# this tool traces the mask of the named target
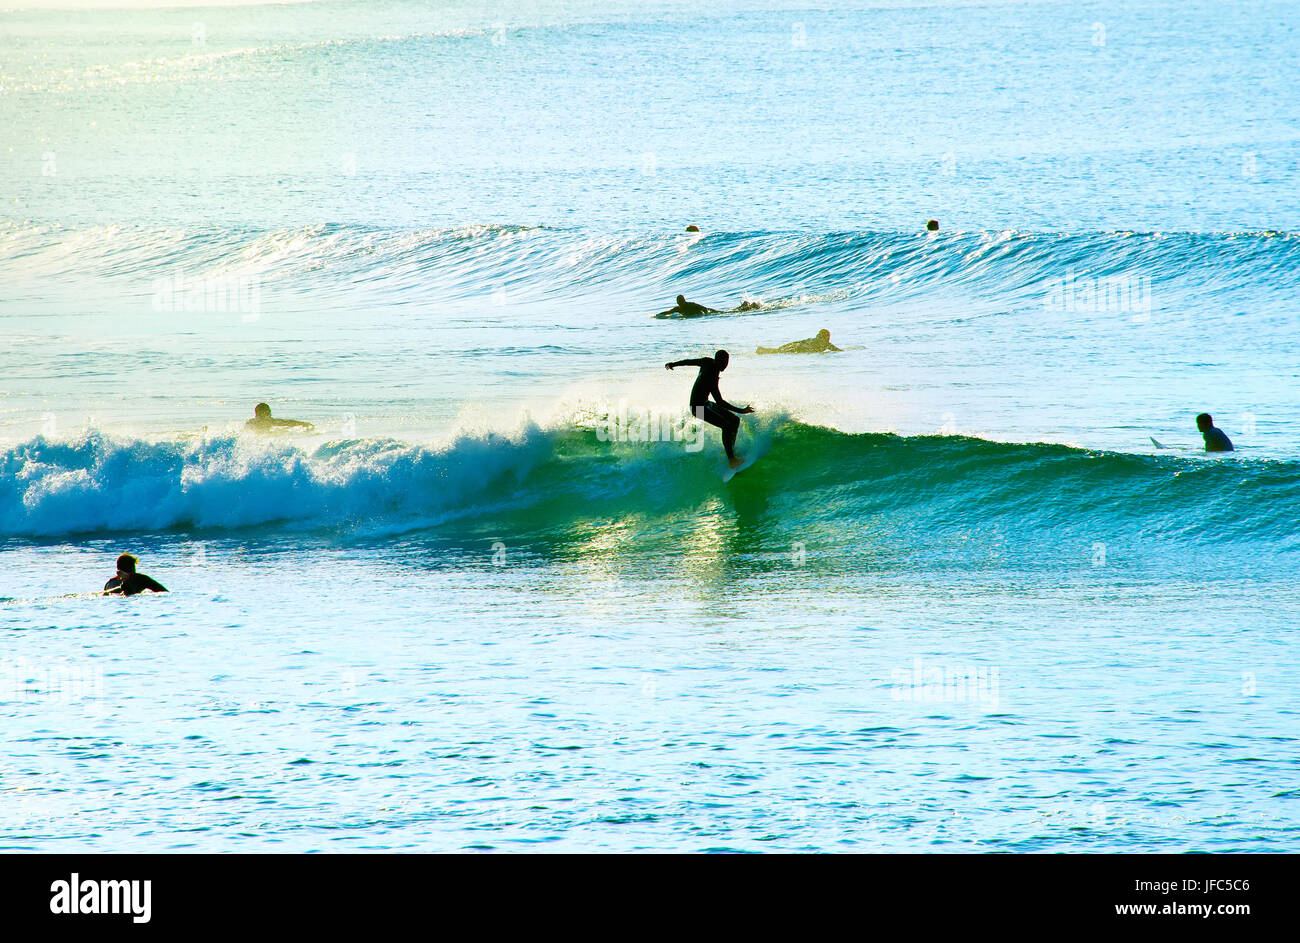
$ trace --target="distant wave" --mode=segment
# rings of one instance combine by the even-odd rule
[[[750,232],[691,234],[611,234],[541,226],[485,225],[421,229],[394,229],[326,224],[283,230],[227,229],[156,230],[129,226],[70,227],[0,223],[0,276],[17,279],[48,277],[165,278],[182,269],[188,277],[255,276],[267,284],[317,285],[323,291],[360,286],[448,298],[486,297],[501,291],[544,297],[596,288],[622,295],[651,314],[680,291],[718,307],[730,307],[741,295],[762,300],[768,309],[857,298],[873,303],[945,292],[1042,302],[1053,285],[1070,278],[1101,286],[1121,277],[1164,304],[1180,303],[1188,294],[1249,289],[1255,305],[1266,301],[1271,291],[1289,298],[1300,286],[1300,233],[991,232],[923,234],[887,232],[822,233]]]
[[[284,40],[215,51],[188,51],[183,54],[151,57],[121,62],[99,63],[72,69],[49,70],[44,62],[32,61],[25,70],[3,71],[15,67],[10,63],[0,64],[0,95],[13,91],[63,94],[94,88],[168,83],[240,80],[282,68],[286,61],[301,60],[305,69],[332,53],[370,55],[389,46],[399,48],[415,43],[435,43],[469,39],[495,34],[499,27],[478,25],[377,36],[366,35],[298,41]],[[330,2],[324,0],[209,0],[205,2],[179,2],[174,6],[200,9],[210,7],[264,5],[275,6]],[[201,32],[191,36],[197,47],[203,40]],[[537,27],[511,26],[511,32]],[[26,10],[39,15],[58,11]],[[6,8],[24,12],[21,4],[15,9],[6,3]],[[68,7],[86,6],[69,0]],[[195,30],[203,30],[202,24],[195,23]],[[130,3],[120,4],[129,10]]]
[[[1090,534],[1265,542],[1280,550],[1298,546],[1295,508],[1300,505],[1300,462],[1112,453],[1045,444],[1008,444],[963,437],[851,434],[780,419],[750,425],[741,446],[759,437],[768,451],[761,461],[729,484],[722,484],[717,439],[708,437],[703,453],[689,453],[680,442],[605,442],[590,425],[528,426],[513,435],[467,435],[438,447],[381,439],[331,442],[312,449],[235,437],[154,442],[92,434],[69,440],[34,439],[0,453],[0,537],[25,538],[159,531],[195,532],[249,528],[350,530],[431,528],[463,516],[521,515],[533,529],[567,528],[581,522],[680,515],[715,502],[780,502],[780,517],[797,530],[800,520],[832,518],[845,526],[884,518],[942,528],[998,525],[1047,535],[1076,528]]]

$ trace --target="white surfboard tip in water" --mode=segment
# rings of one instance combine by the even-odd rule
[[[736,467],[729,467],[724,470],[722,474],[722,480],[727,483],[737,474],[753,465],[762,454],[758,449],[754,448],[746,456],[742,456],[742,460]]]
[[[723,482],[729,482],[735,475],[751,466],[759,459],[766,455],[772,444],[771,432],[761,427],[754,427],[749,421],[742,424],[747,431],[743,445],[740,463],[734,467],[724,467],[721,477]],[[723,457],[724,465],[728,461]]]
[[[1153,436],[1149,436],[1150,441],[1155,448],[1161,450],[1169,450],[1185,452],[1194,451],[1199,451],[1198,449],[1190,448],[1184,445],[1170,446],[1159,441]]]
[[[729,482],[734,476],[750,467],[767,453],[771,445],[771,436],[764,434],[748,437],[744,452],[741,456],[741,462],[734,467],[723,468],[722,477],[723,482]]]

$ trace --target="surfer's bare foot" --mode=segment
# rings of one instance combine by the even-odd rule
[[[734,456],[729,459],[731,469],[734,469],[740,466],[743,462],[743,458],[738,456]]]

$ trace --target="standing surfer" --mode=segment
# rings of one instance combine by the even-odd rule
[[[719,427],[722,431],[723,443],[731,468],[739,467],[742,460],[734,454],[734,445],[739,426],[738,414],[748,414],[753,412],[752,406],[738,407],[725,401],[719,392],[719,375],[729,364],[729,354],[724,350],[718,350],[713,358],[688,359],[665,364],[666,369],[671,370],[679,366],[693,366],[700,369],[690,394],[690,407],[694,415],[700,420]]]

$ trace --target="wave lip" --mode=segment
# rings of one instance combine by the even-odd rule
[[[69,442],[38,438],[0,454],[0,536],[31,537],[140,531],[228,529],[267,525],[332,526],[373,519],[435,517],[469,506],[476,497],[523,477],[549,453],[550,434],[534,427],[517,436],[463,436],[440,450],[383,439],[328,443],[310,451],[233,437],[163,442],[118,439],[94,432]]]

